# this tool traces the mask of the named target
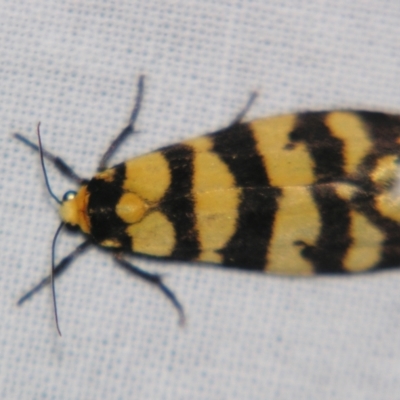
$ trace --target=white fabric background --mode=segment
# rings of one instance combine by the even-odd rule
[[[49,271],[50,244],[58,221],[57,211],[45,188],[37,154],[10,137],[16,130],[35,139],[36,122],[42,122],[42,138],[47,148],[66,159],[84,177],[90,177],[111,139],[125,124],[133,104],[138,74],[147,75],[145,99],[138,124],[141,133],[130,139],[112,161],[116,162],[173,142],[224,127],[245,104],[252,89],[261,93],[248,118],[294,111],[350,107],[400,112],[400,4],[398,0],[307,0],[169,1],[0,1],[0,113],[1,117],[0,228],[0,398],[5,399],[244,399],[400,399],[400,271],[356,277],[289,279],[197,265],[134,260],[144,269],[166,273],[167,282],[185,306],[189,321],[184,329],[178,328],[176,313],[159,292],[117,268],[106,253],[93,248],[78,260],[57,283],[59,312],[63,338],[58,337],[54,326],[50,290],[45,290],[20,308],[15,305],[18,298]],[[75,186],[48,166],[52,187],[59,196]],[[82,238],[64,233],[58,243],[58,256],[67,255]]]

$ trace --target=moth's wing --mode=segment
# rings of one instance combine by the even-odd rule
[[[377,113],[331,112],[283,116],[234,125],[213,134],[187,141],[152,154],[163,164],[159,189],[159,207],[140,223],[130,227],[134,251],[164,257],[212,262],[232,266],[284,273],[298,273],[358,271],[398,261],[400,257],[386,255],[387,242],[398,243],[393,234],[388,235],[387,221],[396,232],[399,211],[387,194],[394,176],[393,170],[399,153],[398,139],[400,135],[398,118]],[[378,215],[372,215],[364,209],[372,203]]]

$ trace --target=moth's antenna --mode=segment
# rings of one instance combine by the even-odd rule
[[[61,337],[62,335],[59,326],[57,308],[55,289],[55,282],[54,284],[55,278],[54,274],[55,268],[55,247],[57,238],[60,232],[64,225],[64,222],[61,222],[54,236],[52,244],[51,257],[51,281],[53,304],[56,327],[58,332]],[[39,150],[40,157],[42,168],[47,189],[51,196],[56,200],[58,204],[62,204],[62,201],[58,199],[51,189],[48,179],[44,161],[44,157],[43,150],[40,133],[40,121],[37,126],[37,131]]]
[[[55,286],[55,247],[57,238],[60,232],[64,225],[64,222],[61,222],[54,236],[52,244],[51,266],[51,284],[52,292],[53,304],[55,320],[57,330],[60,336],[62,336],[59,325],[56,299]]]
[[[37,132],[39,148],[40,159],[42,167],[44,177],[46,186],[49,193],[58,204],[62,204],[62,201],[58,199],[51,189],[48,179],[46,168],[45,169],[44,156],[43,149],[41,140],[40,131],[40,121],[37,126]]]

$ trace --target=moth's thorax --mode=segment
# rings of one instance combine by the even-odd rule
[[[85,185],[80,188],[75,197],[64,201],[63,202],[60,207],[59,212],[62,221],[73,226],[79,226],[83,233],[90,233],[90,223],[87,212],[87,207],[89,195],[87,191],[87,186]]]
[[[133,224],[138,222],[142,220],[146,212],[150,207],[148,203],[147,203],[137,195],[135,193],[127,192],[121,196],[119,201],[116,206],[116,214],[125,222],[129,224]]]
[[[128,228],[139,223],[143,220],[151,207],[147,199],[146,199],[126,184],[127,180],[127,167],[125,162],[98,173],[87,183],[84,208],[85,218],[90,229],[89,233],[95,242],[105,247],[112,247],[132,251],[132,237],[129,235]]]
[[[112,168],[107,169],[96,174],[93,179],[89,182],[88,187],[89,199],[87,203],[89,218],[104,219],[105,224],[111,217],[113,221],[117,217],[126,224],[134,224],[141,221],[150,207],[149,201],[129,185],[130,181],[134,180],[134,176],[127,177],[127,163],[123,163]],[[154,179],[153,179],[146,182],[154,187]]]

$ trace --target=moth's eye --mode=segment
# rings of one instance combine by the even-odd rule
[[[73,191],[67,191],[63,196],[62,201],[63,199],[63,202],[70,200],[71,200],[76,197],[77,192]]]

